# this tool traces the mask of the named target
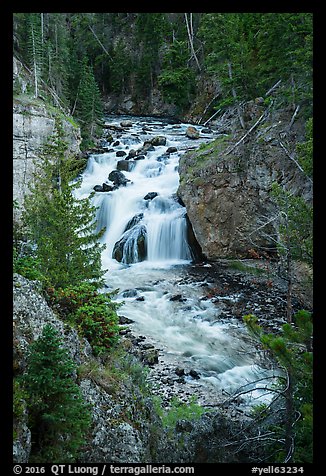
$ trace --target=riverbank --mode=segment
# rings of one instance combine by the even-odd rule
[[[264,359],[258,344],[251,339],[243,325],[243,315],[255,313],[261,326],[268,332],[279,333],[282,325],[286,322],[286,282],[277,275],[277,262],[260,259],[234,260],[222,259],[214,262],[193,264],[178,266],[178,274],[171,279],[171,274],[162,274],[161,281],[154,284],[163,286],[177,318],[179,312],[191,314],[194,321],[206,321],[206,329],[220,327],[222,333],[226,332],[237,340],[241,339],[244,347],[234,348],[235,353],[257,353],[257,359],[252,359],[252,369],[260,362],[264,368],[273,367],[273,363]],[[206,372],[199,370],[198,363],[202,361],[184,351],[179,354],[169,350],[167,346],[157,342],[153,334],[144,335],[137,323],[123,316],[120,321],[126,328],[122,333],[122,344],[126,350],[139,358],[149,369],[148,380],[153,388],[153,393],[161,398],[164,406],[168,407],[173,398],[177,398],[181,401],[187,403],[195,396],[200,404],[207,408],[218,408],[232,418],[237,418],[241,415],[250,415],[251,410],[241,398],[232,399],[232,393],[236,394],[236,383],[238,378],[239,387],[246,381],[248,366],[235,365],[234,369],[221,369],[220,380],[221,384],[218,389],[212,383],[212,374],[207,369],[219,370],[211,364],[206,365]],[[122,291],[119,295],[127,301],[127,311],[131,305],[141,307],[149,299],[152,282],[148,278],[148,287],[145,293],[139,287]],[[308,288],[306,288],[305,303],[299,288],[293,300],[294,312],[302,308],[309,308]],[[196,305],[188,292],[190,288],[195,289],[198,301]],[[226,341],[225,358],[229,355],[230,342]],[[206,315],[198,310],[200,305],[207,308]],[[167,291],[165,278],[170,279],[170,286]],[[217,348],[212,350],[212,356],[221,349]],[[192,311],[197,308],[198,315]],[[231,356],[231,362],[237,357]]]

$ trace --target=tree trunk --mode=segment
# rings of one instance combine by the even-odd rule
[[[36,52],[35,37],[33,25],[31,30],[32,38],[32,46],[33,58],[34,86],[35,90],[34,97],[37,98],[38,96],[38,76],[36,54]]]
[[[201,71],[201,68],[196,53],[194,49],[193,40],[193,34],[192,17],[192,13],[190,13],[190,22],[188,19],[187,13],[184,13],[187,31],[189,42],[191,53],[191,57],[194,57],[195,60],[199,71]]]
[[[285,451],[286,455],[283,463],[287,463],[292,460],[294,449],[294,437],[293,433],[294,415],[293,392],[294,389],[292,372],[291,365],[288,370],[288,385],[285,394],[286,401],[285,405],[286,411],[285,434]]]

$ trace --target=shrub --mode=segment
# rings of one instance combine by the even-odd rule
[[[95,285],[90,283],[83,283],[77,286],[69,286],[63,289],[48,288],[48,294],[52,305],[56,305],[59,312],[62,318],[67,319],[77,328],[81,335],[89,341],[93,349],[94,354],[98,355],[108,350],[117,342],[120,328],[118,322],[118,317],[116,311],[120,305],[111,301],[111,296],[116,293],[108,293],[102,294],[97,291]]]

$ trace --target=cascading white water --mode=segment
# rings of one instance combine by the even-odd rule
[[[190,248],[187,242],[187,223],[185,219],[185,212],[184,208],[179,206],[173,199],[166,199],[159,197],[155,197],[149,205],[149,209],[146,217],[148,244],[148,261],[154,261],[167,260],[172,259],[176,260],[180,259],[187,260],[191,260],[192,256]]]
[[[187,368],[193,367],[201,374],[197,384],[208,386],[212,392],[224,390],[231,392],[242,385],[247,385],[259,378],[259,387],[263,386],[262,377],[271,377],[271,372],[261,367],[254,348],[248,341],[245,328],[241,324],[217,319],[220,311],[211,301],[203,301],[201,289],[193,285],[179,285],[179,279],[183,272],[183,266],[192,261],[192,253],[187,240],[186,209],[177,201],[176,194],[179,182],[178,165],[180,154],[195,143],[185,136],[186,124],[170,124],[147,118],[131,118],[133,126],[122,132],[112,150],[102,154],[95,154],[89,158],[87,168],[83,174],[81,187],[76,192],[77,197],[84,197],[93,192],[94,186],[103,184],[112,185],[107,176],[116,169],[118,161],[125,158],[131,149],[140,149],[145,141],[157,135],[166,137],[166,144],[154,147],[138,160],[130,159],[132,167],[123,173],[128,182],[114,190],[94,192],[93,201],[97,208],[97,229],[107,228],[101,239],[107,245],[102,255],[103,268],[108,270],[106,276],[107,287],[114,289],[119,288],[120,292],[115,299],[124,303],[120,312],[134,321],[133,332],[146,335],[164,350],[164,359]],[[124,118],[115,116],[107,118],[111,124],[117,127]],[[172,300],[174,295],[181,292],[184,299],[180,302]],[[167,153],[168,147],[177,147],[177,152]],[[117,157],[118,150],[125,152],[125,157]],[[196,142],[196,146],[208,138],[204,136]]]
[[[165,146],[158,146],[148,152],[144,160],[130,160],[129,163],[133,165],[132,170],[122,172],[129,181],[126,186],[121,186],[117,189],[109,192],[97,192],[93,200],[98,209],[97,216],[99,230],[105,226],[106,230],[103,240],[106,244],[106,257],[112,257],[114,246],[122,237],[128,222],[136,215],[142,213],[141,223],[142,227],[138,227],[145,235],[147,253],[145,258],[150,261],[181,260],[192,260],[192,255],[187,240],[187,222],[185,216],[185,208],[181,206],[173,195],[177,190],[179,178],[178,169],[179,153],[166,154],[166,149],[176,144],[175,137],[167,135],[172,130],[166,125],[167,139]],[[119,145],[111,152],[91,156],[83,176],[83,182],[79,194],[88,194],[92,191],[94,186],[109,182],[108,177],[109,173],[116,169],[119,160],[124,157],[117,157],[116,153],[121,150],[127,155],[130,149],[130,142],[137,142],[132,144],[135,149],[140,148],[144,140],[148,140],[149,134],[143,132],[141,122],[129,129],[127,134],[119,138]],[[133,233],[129,233],[129,238],[125,242],[121,262],[130,263],[143,259],[136,250],[130,247],[137,248],[137,228]],[[147,193],[156,193],[156,198],[145,199]],[[151,136],[157,135],[157,130],[153,128]]]

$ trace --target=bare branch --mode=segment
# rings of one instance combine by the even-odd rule
[[[285,152],[288,157],[293,161],[302,173],[304,173],[304,174],[308,180],[312,183],[314,181],[308,176],[307,176],[305,172],[301,166],[294,158],[286,148],[282,142],[280,141],[279,140],[279,144]]]
[[[191,52],[192,53],[191,57],[194,57],[195,60],[199,71],[201,71],[201,67],[198,60],[196,53],[194,49],[193,40],[193,34],[192,17],[192,13],[190,13],[190,22],[188,19],[187,13],[184,13],[184,14],[186,25],[189,41]]]
[[[266,111],[264,111],[264,112],[254,124],[244,135],[237,143],[228,150],[226,151],[225,155],[227,155],[231,153],[236,147],[240,145],[249,134],[255,129],[265,116],[266,115]]]
[[[271,95],[271,92],[279,86],[282,80],[281,79],[277,81],[265,94],[266,98],[270,93]]]
[[[103,44],[98,37],[93,29],[89,24],[88,26],[89,28],[95,38],[100,45],[103,50],[109,58],[112,62],[113,60],[113,59]]]

